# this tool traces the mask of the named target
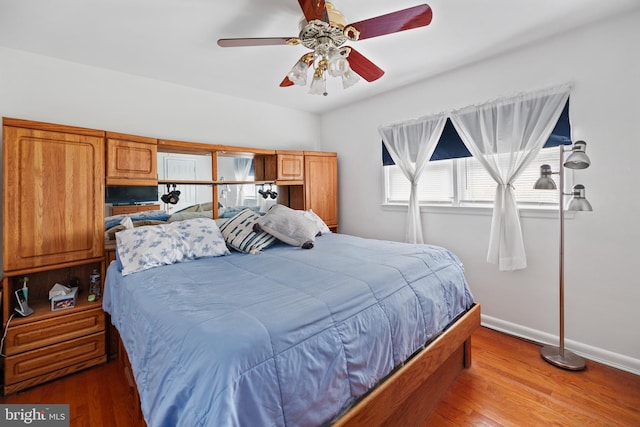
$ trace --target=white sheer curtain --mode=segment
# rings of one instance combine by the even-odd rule
[[[526,268],[527,262],[518,210],[512,184],[543,146],[551,134],[568,99],[571,87],[564,86],[527,94],[482,105],[465,108],[451,113],[451,119],[461,138],[471,153],[483,166],[497,183],[487,259],[491,263],[498,264],[501,271],[508,271]]]
[[[234,176],[236,181],[248,181],[249,176],[253,160],[252,158],[244,158],[240,157],[234,159]],[[243,205],[244,201],[245,189],[245,185],[239,185],[238,191],[236,195],[236,201],[235,205],[239,206]]]
[[[435,115],[398,124],[379,127],[379,132],[386,147],[395,163],[411,183],[405,241],[411,243],[424,243],[420,214],[419,203],[417,192],[419,179],[436,146],[441,135],[446,121],[446,114]]]

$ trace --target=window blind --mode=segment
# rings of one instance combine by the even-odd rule
[[[450,119],[447,119],[442,135],[429,161],[458,158],[471,157],[471,154],[466,147],[456,131]],[[551,135],[545,144],[544,148],[552,147],[560,145],[571,145],[571,131],[569,119],[569,101],[568,99]],[[382,158],[383,166],[387,166],[395,164],[384,143],[382,143]]]
[[[535,183],[540,176],[539,168],[541,164],[549,164],[554,171],[559,169],[559,155],[557,149],[547,148],[540,151],[529,167],[526,168],[514,183],[514,191],[517,203],[528,204],[558,204],[559,195],[557,191],[537,190],[533,188]],[[496,183],[477,160],[471,157],[464,159],[465,165],[461,179],[461,202],[494,202]],[[505,162],[509,161],[505,157]]]

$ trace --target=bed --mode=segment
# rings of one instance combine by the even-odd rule
[[[103,304],[120,336],[123,355],[133,374],[144,419],[149,426],[291,426],[412,424],[424,419],[454,376],[470,362],[470,335],[479,324],[479,306],[475,305],[457,256],[440,247],[373,240],[328,232],[316,238],[310,251],[275,240],[256,255],[233,250],[226,254],[185,260],[125,274],[121,261],[112,262],[107,271]]]

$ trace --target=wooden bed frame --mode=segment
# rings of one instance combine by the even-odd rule
[[[452,325],[402,366],[391,374],[387,379],[362,399],[332,425],[336,427],[409,426],[418,426],[423,424],[462,369],[470,367],[471,361],[471,335],[480,325],[480,305],[476,304]],[[118,339],[118,359],[123,364],[124,372],[136,401],[138,414],[142,421],[139,396],[135,383],[128,358],[121,341]]]

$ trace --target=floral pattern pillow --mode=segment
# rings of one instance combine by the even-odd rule
[[[173,223],[181,239],[186,246],[186,257],[190,259],[204,257],[227,255],[230,254],[223,236],[217,224],[213,219],[207,218],[198,218],[196,219],[186,220]]]
[[[116,233],[118,259],[122,262],[122,276],[155,267],[207,256],[222,256],[230,253],[219,229],[214,220],[203,218],[152,226],[145,226],[123,231]]]

